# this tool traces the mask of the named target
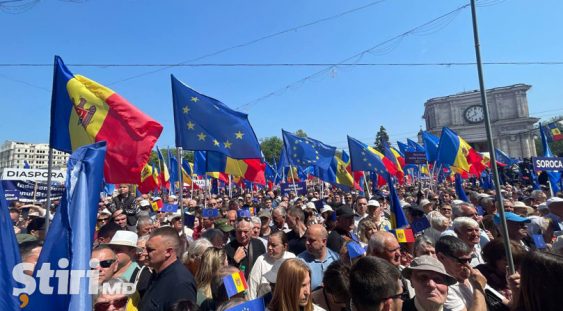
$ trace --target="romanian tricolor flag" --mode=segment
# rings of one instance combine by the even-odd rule
[[[265,164],[259,159],[245,159],[239,160],[228,157],[221,153],[217,152],[208,151],[206,159],[207,163],[207,172],[219,172],[228,174],[237,177],[242,177],[245,179],[254,183],[265,185]]]
[[[158,165],[161,173],[160,178],[160,182],[161,186],[166,188],[169,189],[170,187],[170,176],[169,171],[163,156],[157,145]]]
[[[463,139],[450,129],[446,127],[444,127],[441,135],[439,147],[437,153],[437,163],[442,165],[444,167],[453,167],[457,169],[456,171],[460,170],[471,173],[477,176],[486,168],[482,161],[482,157]]]
[[[160,124],[145,114],[112,90],[85,77],[78,75],[73,75],[64,64],[60,57],[55,57],[51,112],[50,146],[59,150],[70,153],[81,146],[100,141],[107,141],[107,152],[104,165],[104,176],[107,183],[127,183],[136,184],[140,182],[141,173],[150,156],[151,151],[163,128]]]
[[[248,289],[248,286],[243,272],[240,271],[224,277],[223,276],[223,281],[227,294],[229,298]]]

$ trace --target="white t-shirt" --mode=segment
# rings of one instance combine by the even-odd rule
[[[448,294],[446,301],[444,305],[444,311],[459,311],[470,308],[473,302],[473,289],[472,285],[468,282],[465,283],[459,283],[449,286]]]
[[[263,275],[271,270],[276,260],[272,259],[269,255],[263,254],[258,257],[255,262],[253,266],[249,275],[248,285],[249,287],[248,291],[248,295],[249,299],[254,299],[263,295],[268,292],[269,288],[269,283]],[[296,257],[293,253],[286,251],[282,256],[283,259],[295,258]]]

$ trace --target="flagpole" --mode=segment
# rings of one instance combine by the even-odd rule
[[[180,191],[178,191],[178,204],[180,204],[180,213],[182,213],[182,231],[181,236],[185,236],[186,232],[184,230],[186,213],[186,208],[184,205],[184,183],[182,171],[182,147],[176,147],[176,151],[178,155],[178,166],[177,170],[178,174],[178,184],[180,187]],[[170,162],[170,149],[168,149],[168,159]]]
[[[295,180],[293,171],[293,167],[292,165],[288,166],[290,167],[290,171],[292,180],[292,183],[294,187],[294,190],[297,197],[297,195]]]
[[[229,198],[232,199],[232,176],[233,175],[229,174],[229,185],[228,183],[229,191]]]
[[[369,190],[369,186],[368,179],[366,177],[365,171],[363,171],[364,181],[365,187],[365,191],[367,194],[368,201],[371,197],[371,195]]]
[[[324,199],[324,181],[321,182],[321,188],[320,186],[321,191],[320,198],[321,200]]]
[[[47,200],[46,204],[45,223],[45,233],[47,233],[49,229],[50,221],[50,217],[51,195],[51,190],[52,172],[53,148],[49,147],[48,159],[48,163],[47,190]]]
[[[208,186],[208,178],[206,173],[205,176],[205,182],[206,190],[208,190],[203,192],[204,194],[203,200],[204,202],[204,208],[207,208],[206,201],[207,201],[206,199],[206,195],[209,190],[210,192],[210,183]]]
[[[504,207],[503,200],[501,193],[499,175],[496,160],[495,149],[493,140],[487,100],[480,51],[480,47],[478,30],[475,0],[471,0],[471,6],[473,30],[474,38],[476,59],[479,82],[481,99],[483,108],[485,125],[490,154],[491,166],[493,171],[495,186],[497,207],[500,215],[501,227],[505,250],[509,273],[511,275],[515,273],[515,269],[508,233]]]

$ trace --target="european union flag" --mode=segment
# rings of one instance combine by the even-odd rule
[[[253,300],[247,301],[243,303],[233,307],[225,310],[227,311],[261,311],[265,310],[264,299],[263,297],[260,297]]]
[[[310,166],[316,166],[322,169],[328,169],[330,166],[335,154],[336,148],[325,144],[317,140],[306,137],[302,138],[284,130],[282,130],[284,144],[287,154],[287,159],[290,165],[292,165],[303,168]]]
[[[349,136],[348,137],[348,145],[349,147],[352,171],[374,171],[379,174],[385,175],[387,174],[387,170],[380,157],[374,153],[370,151],[367,145]]]
[[[414,149],[413,151],[418,152],[425,152],[425,148],[416,142],[412,141],[411,139],[407,139],[408,146]]]
[[[232,110],[220,101],[199,93],[184,84],[172,76],[172,86],[176,141],[176,146],[189,150],[202,150],[219,152],[236,159],[249,158],[262,158],[260,146],[246,114]]]
[[[415,150],[414,148],[402,142],[398,141],[397,142],[398,146],[401,152],[401,153],[405,154],[407,152],[414,152]]]
[[[514,164],[518,163],[518,160],[511,157],[501,150],[499,149],[495,149],[495,151],[496,161],[507,165],[510,166],[514,165]]]

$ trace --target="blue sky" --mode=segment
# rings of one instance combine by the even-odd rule
[[[229,106],[247,113],[258,137],[281,136],[281,128],[291,131],[303,129],[312,137],[339,148],[346,147],[346,134],[371,144],[381,124],[388,130],[392,141],[415,137],[423,121],[424,102],[429,99],[478,88],[476,66],[342,66],[332,67],[290,66],[190,66],[168,68],[149,73],[162,67],[76,66],[72,64],[176,64],[275,33],[364,6],[359,10],[199,60],[197,64],[272,64],[337,63],[468,3],[460,0],[415,1],[411,0],[359,1],[317,0],[301,1],[217,0],[195,1],[127,1],[105,0],[74,2],[52,0],[40,2],[16,14],[0,10],[0,32],[2,39],[0,75],[0,141],[13,140],[38,143],[48,141],[53,55],[60,55],[73,73],[84,75],[113,89],[163,125],[164,131],[157,144],[162,147],[175,145],[170,79],[170,73],[200,92],[220,100]],[[563,1],[482,0],[478,9],[482,56],[484,62],[534,62],[563,61],[563,18]],[[435,24],[347,62],[350,63],[438,63],[471,62],[475,60],[470,11],[468,7]],[[563,65],[488,65],[484,67],[486,87],[490,88],[519,83],[531,84],[533,88],[528,93],[531,116],[547,118],[563,113],[562,98]],[[303,82],[294,83],[323,69],[327,71]],[[49,64],[49,66],[6,66],[6,64]],[[255,100],[288,86],[292,87],[260,100]]]

